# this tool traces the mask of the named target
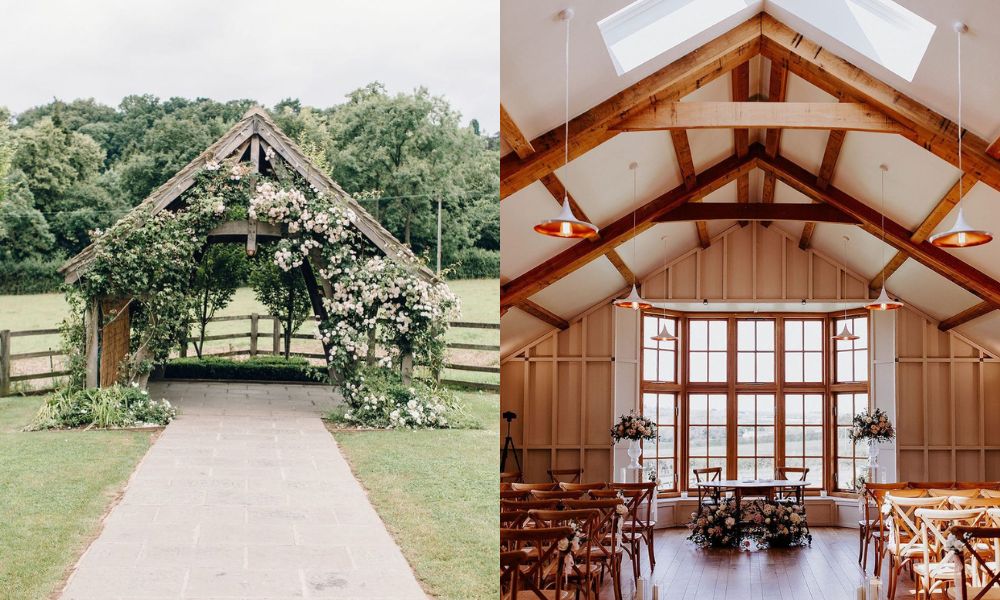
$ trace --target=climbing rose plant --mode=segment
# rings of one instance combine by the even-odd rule
[[[72,293],[81,297],[132,298],[132,338],[121,379],[132,382],[150,370],[152,364],[164,361],[184,336],[190,304],[189,281],[210,230],[224,221],[249,218],[281,226],[288,234],[276,244],[271,260],[285,272],[300,267],[306,260],[329,285],[323,302],[328,316],[319,322],[319,336],[328,350],[328,362],[337,374],[349,404],[360,392],[362,363],[368,358],[371,342],[388,350],[377,358],[387,367],[409,351],[417,362],[437,372],[442,368],[445,348],[443,337],[449,322],[458,315],[458,300],[445,284],[417,276],[418,259],[403,249],[388,260],[358,228],[359,215],[340,198],[315,190],[271,152],[266,155],[274,169],[274,177],[261,176],[245,164],[207,163],[190,189],[180,198],[181,210],[153,213],[147,206],[130,213],[96,239],[94,260]]]

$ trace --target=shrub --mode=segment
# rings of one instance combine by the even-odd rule
[[[57,291],[62,283],[62,279],[57,270],[63,262],[62,257],[46,260],[41,258],[33,257],[18,261],[0,261],[0,293],[7,294],[30,294]]]
[[[455,254],[454,264],[450,267],[449,279],[498,278],[500,274],[500,253],[496,250],[490,250],[477,247],[470,247],[461,250]]]
[[[303,357],[291,357],[286,359],[282,356],[267,355],[254,357],[241,361],[222,357],[204,356],[200,359],[194,357],[172,359],[165,364],[164,378],[173,379],[215,379],[306,382],[314,381],[328,382],[326,370],[313,366]]]
[[[64,389],[51,394],[39,410],[28,429],[33,430],[90,426],[101,428],[117,428],[147,425],[167,425],[176,415],[176,409],[166,400],[157,401],[150,398],[147,392],[136,387],[115,385],[107,388],[93,388],[78,390]]]
[[[450,391],[427,381],[416,379],[409,385],[404,385],[396,371],[369,369],[362,374],[360,384],[349,384],[343,388],[346,410],[331,417],[353,426],[383,429],[406,428],[448,428],[453,425],[448,413],[457,409],[457,401]]]

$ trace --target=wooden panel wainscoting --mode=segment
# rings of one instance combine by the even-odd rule
[[[1000,479],[1000,411],[996,410],[1000,385],[1000,359],[954,331],[942,332],[934,321],[907,308],[897,311],[896,329],[897,429],[898,476],[900,480],[968,480],[977,481]]]
[[[101,352],[100,369],[100,388],[112,385],[117,381],[119,365],[129,351],[130,333],[130,320],[129,301],[121,299],[103,299],[101,303],[101,313],[103,322],[100,339]]]

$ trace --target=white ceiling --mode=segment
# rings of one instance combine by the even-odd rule
[[[764,9],[775,17],[882,80],[946,116],[955,117],[955,35],[950,24],[959,17],[971,25],[963,42],[965,125],[979,136],[992,140],[1000,131],[1000,115],[994,108],[1000,93],[1000,78],[989,76],[1000,53],[1000,1],[985,0],[945,3],[928,0],[899,0],[900,4],[939,26],[913,81],[908,82],[767,1],[749,2],[746,10],[619,78],[595,24],[632,0],[577,0],[573,4],[570,114],[576,116]],[[563,0],[503,1],[501,9],[501,96],[504,106],[529,140],[563,123],[563,25],[555,15],[568,4]],[[886,163],[885,214],[909,229],[915,229],[957,179],[959,170],[901,136],[850,131],[846,137],[831,184],[877,209],[881,208],[879,164]],[[623,133],[576,159],[556,173],[596,225],[605,226],[682,182],[669,135],[659,132]],[[542,184],[536,182],[501,201],[501,280],[513,279],[574,243],[537,235],[530,227],[555,214],[559,206]],[[888,281],[889,290],[934,318],[946,318],[980,301],[974,295],[910,259]],[[625,285],[622,277],[603,257],[535,295],[532,299],[563,318],[573,317]],[[873,278],[896,251],[855,226],[821,223],[815,228],[813,247],[857,273]],[[617,249],[624,262],[641,277],[697,245],[695,229],[692,223],[663,223],[639,235],[635,259],[630,241]],[[787,130],[782,133],[780,153],[811,172],[818,172],[828,137],[825,131]],[[733,154],[732,130],[688,130],[695,166],[698,172]],[[981,226],[1000,233],[1000,192],[980,183],[966,197],[967,216]],[[503,319],[502,354],[547,331],[547,325],[513,308]],[[1000,313],[995,312],[958,328],[971,339],[1000,350]],[[983,247],[954,251],[959,257],[1000,280],[1000,241]],[[794,75],[789,75],[786,96],[789,101],[833,102],[833,97]],[[731,101],[730,77],[726,74],[693,93],[685,101]],[[751,61],[751,94],[766,93],[770,61],[757,57]],[[775,202],[810,202],[806,197],[779,182],[775,192]],[[735,182],[704,198],[705,202],[735,202]],[[763,177],[757,170],[751,174],[751,202],[759,201]],[[802,223],[778,221],[774,225],[797,237],[801,233]],[[634,160],[639,163],[636,201],[632,200],[632,177],[627,165]],[[733,222],[708,222],[713,236]],[[952,213],[938,229],[945,229],[955,219]],[[842,235],[852,238],[845,256]],[[763,141],[762,132],[752,131],[751,140]]]

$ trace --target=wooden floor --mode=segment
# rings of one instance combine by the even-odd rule
[[[813,528],[814,538],[811,547],[750,551],[701,549],[686,540],[687,530],[681,527],[657,531],[655,541],[657,564],[651,582],[661,586],[661,600],[803,600],[812,599],[835,600],[855,600],[857,587],[865,578],[857,561],[858,541],[857,530],[844,528]],[[901,578],[896,598],[914,598],[913,587],[907,574]],[[631,577],[631,566],[625,564],[624,599],[631,600],[634,590]],[[602,590],[601,599],[614,599],[613,590],[608,582]],[[649,578],[648,558],[644,555],[642,574]],[[887,589],[887,581],[883,573],[884,589]],[[871,575],[871,556],[867,571]]]

